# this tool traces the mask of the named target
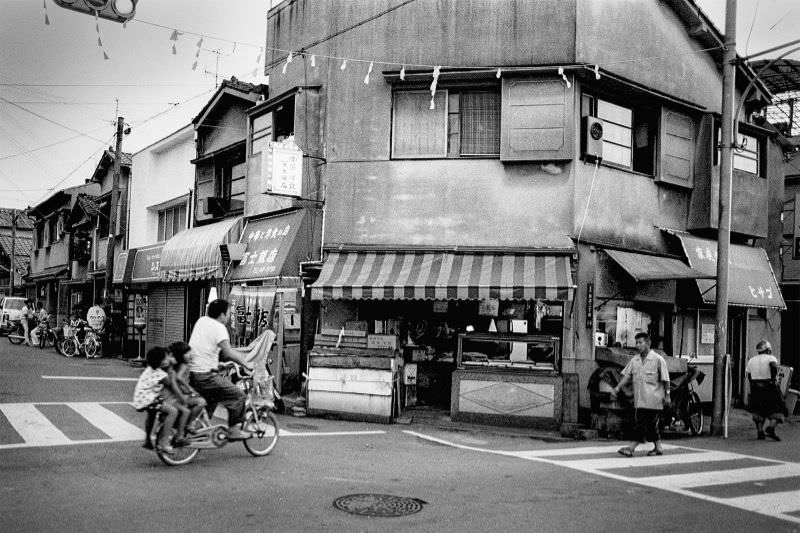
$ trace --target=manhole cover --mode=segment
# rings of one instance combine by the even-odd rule
[[[334,507],[342,511],[361,516],[382,517],[397,517],[409,515],[421,511],[425,502],[419,499],[383,494],[356,494],[339,497],[333,503]]]

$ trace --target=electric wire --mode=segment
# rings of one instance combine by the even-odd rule
[[[104,143],[104,141],[68,126],[35,112],[28,109],[24,107],[6,99],[0,96],[0,100],[9,104],[28,113],[46,121],[83,136],[93,140],[97,142]]]

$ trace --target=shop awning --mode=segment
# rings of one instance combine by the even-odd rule
[[[679,259],[624,251],[605,249],[606,254],[610,257],[637,282],[644,282],[664,280],[695,279],[704,279],[715,277],[689,267]]]
[[[729,304],[736,306],[785,309],[785,304],[776,279],[766,253],[762,248],[731,244],[729,262]],[[682,233],[674,232],[681,242],[691,267],[716,278],[717,252],[717,241],[705,239]],[[716,279],[700,280],[696,281],[703,303],[712,304],[716,302]]]
[[[156,282],[160,280],[160,264],[161,256],[165,243],[161,242],[156,244],[143,247],[136,249],[134,262],[131,277],[131,283],[141,283]]]
[[[136,249],[128,249],[130,250],[121,251],[115,259],[113,277],[112,279],[113,283],[122,284],[130,284],[136,253]]]
[[[277,216],[259,220],[248,221],[240,241],[248,245],[240,263],[232,269],[230,281],[266,280],[281,277],[299,277],[299,262],[305,260],[311,247],[306,210],[301,210]]]
[[[46,267],[43,271],[29,275],[28,278],[33,281],[43,281],[51,279],[56,279],[69,272],[69,268],[65,266]]]
[[[239,241],[242,218],[236,217],[211,224],[184,230],[174,236],[165,243],[161,256],[160,267],[160,277],[162,281],[187,281],[211,278],[222,277],[222,260],[219,245]]]
[[[388,253],[370,252],[333,252],[327,257],[318,281],[311,286],[313,299],[396,299],[478,300],[484,299],[521,300],[543,299],[552,300],[566,300],[571,298],[573,286],[569,256],[552,255],[428,252]]]

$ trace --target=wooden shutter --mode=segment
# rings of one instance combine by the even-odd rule
[[[392,141],[392,156],[398,158],[444,158],[447,154],[447,91],[437,91],[434,99],[435,109],[430,109],[431,96],[429,91],[399,91],[394,94],[393,126]]]
[[[693,117],[662,107],[661,122],[660,163],[656,181],[689,188],[694,186],[695,146],[696,141],[695,124]]]
[[[503,78],[501,120],[501,161],[539,161],[572,159],[574,142],[573,87],[567,88],[562,79],[525,79]]]

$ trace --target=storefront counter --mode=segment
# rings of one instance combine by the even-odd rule
[[[464,368],[454,371],[451,399],[451,418],[455,421],[459,421],[509,426],[540,427],[558,427],[561,419],[562,393],[562,377],[556,372],[517,369],[475,368]]]

